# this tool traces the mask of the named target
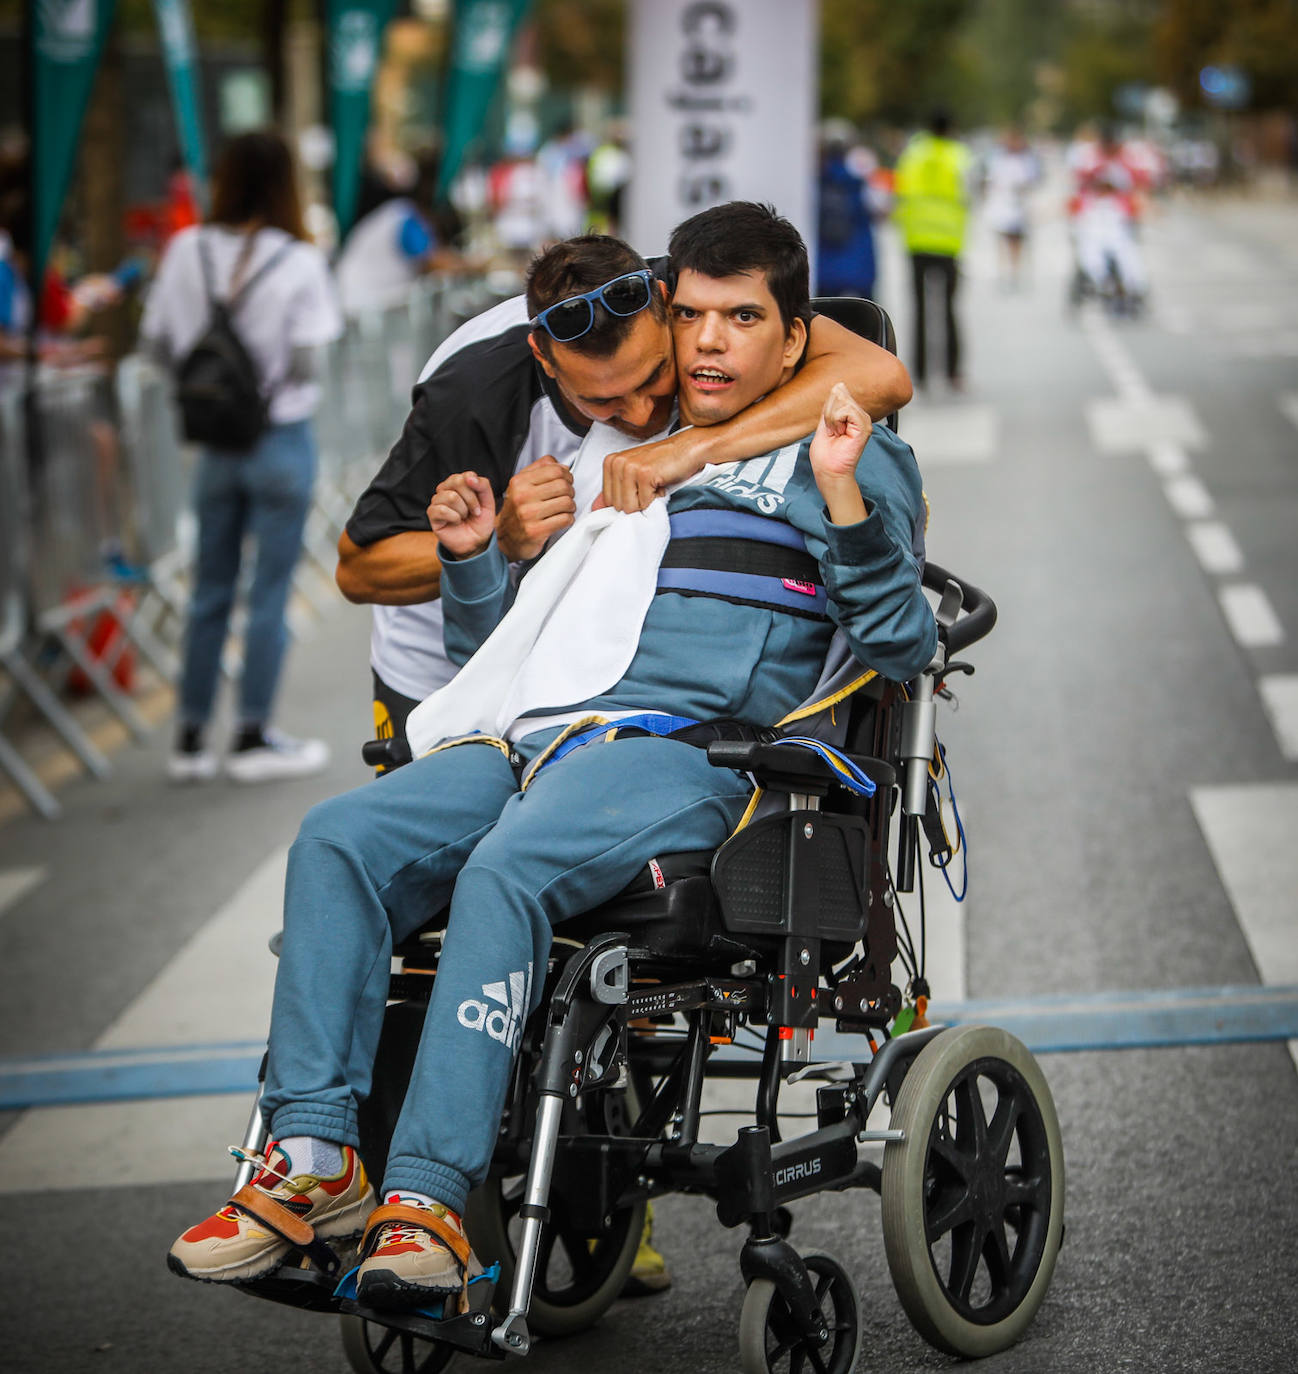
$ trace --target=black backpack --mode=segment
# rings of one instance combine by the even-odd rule
[[[208,327],[178,366],[176,396],[186,440],[231,452],[247,452],[267,428],[269,398],[263,394],[254,362],[231,321],[234,307],[292,246],[291,238],[229,299],[220,302],[215,295],[207,245],[200,233],[198,245],[210,314]]]

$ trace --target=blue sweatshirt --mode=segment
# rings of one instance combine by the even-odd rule
[[[857,479],[869,513],[863,522],[842,527],[830,522],[808,458],[809,441],[718,470],[709,480],[678,489],[668,500],[669,515],[692,509],[729,508],[785,521],[803,534],[808,552],[818,560],[833,622],[843,628],[860,660],[887,678],[907,681],[930,663],[937,645],[936,623],[919,581],[925,516],[919,471],[911,449],[886,427],[877,424],[858,464]],[[623,678],[606,692],[581,705],[591,713],[636,710],[659,711],[700,720],[727,717],[765,726],[776,722],[811,695],[826,658],[834,625],[775,609],[744,605],[696,594],[660,590],[646,614],[636,652]],[[507,562],[493,539],[483,552],[469,559],[444,558],[441,587],[445,616],[445,643],[449,658],[462,665],[488,636],[511,605],[514,593]]]

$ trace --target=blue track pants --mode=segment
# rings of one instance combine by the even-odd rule
[[[584,746],[543,770],[522,794],[504,754],[487,744],[465,744],[430,755],[311,809],[290,852],[285,901],[284,940],[276,983],[263,1110],[273,1136],[307,1135],[357,1145],[357,1102],[367,1096],[386,998],[392,947],[450,902],[449,925],[408,1093],[392,1140],[384,1189],[425,1192],[462,1213],[468,1191],[486,1175],[524,1019],[541,995],[553,926],[612,897],[655,855],[720,845],[741,815],[751,790],[744,776],[708,765],[705,751],[667,738],[635,737]]]

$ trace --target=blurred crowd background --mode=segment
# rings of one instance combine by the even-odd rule
[[[633,165],[636,131],[627,127],[624,86],[627,10],[624,0],[540,0],[511,8],[512,41],[494,97],[468,145],[445,148],[447,87],[455,7],[449,0],[400,0],[384,29],[369,98],[362,171],[347,224],[339,225],[324,0],[195,0],[191,7],[201,128],[213,150],[228,135],[272,123],[288,135],[300,158],[310,230],[326,252],[336,251],[347,230],[385,197],[408,196],[423,210],[439,247],[462,257],[428,255],[428,266],[518,269],[539,244],[591,228],[618,231],[622,193]],[[824,0],[820,8],[820,108],[829,141],[841,143],[874,190],[876,213],[885,213],[892,169],[909,136],[941,104],[986,165],[1000,131],[1013,124],[1043,150],[1099,120],[1120,122],[1149,166],[1149,191],[1269,186],[1298,178],[1298,15],[1286,0],[1250,0],[1209,7],[1190,0],[949,0]],[[203,195],[177,133],[153,0],[120,0],[103,46],[39,305],[43,327],[66,340],[91,332],[117,355],[130,349],[139,292],[169,234],[202,215]],[[21,236],[27,131],[21,2],[0,2],[0,214],[10,243]]]
[[[174,680],[194,527],[187,497],[194,455],[178,436],[167,375],[136,349],[145,296],[169,239],[208,212],[211,166],[230,137],[268,126],[283,134],[297,161],[306,230],[327,256],[348,328],[324,361],[319,472],[297,585],[299,616],[332,598],[333,543],[351,504],[399,432],[421,364],[459,322],[521,288],[523,269],[540,246],[584,231],[627,232],[627,197],[638,159],[661,133],[629,118],[630,0],[0,0],[0,496],[0,652],[5,670],[93,771],[108,767],[41,686],[93,690],[138,735],[146,729],[131,700],[137,665]],[[1141,217],[1163,196],[1298,195],[1298,13],[1291,0],[962,0],[822,0],[816,8],[817,156],[808,156],[818,294],[870,294],[894,312],[912,286],[877,270],[876,237],[893,221],[913,260],[918,300],[925,257],[908,235],[899,167],[939,121],[974,208],[1004,241],[1004,287],[1017,288],[1019,256],[1035,213],[1073,216],[1079,297],[1126,254],[1137,272],[1115,296],[1135,314],[1146,289],[1134,246]],[[57,805],[0,738],[0,762],[33,804],[53,815]],[[1115,249],[1093,239],[1097,267],[1087,288],[1085,220],[1097,207],[1119,238]],[[946,266],[948,338],[954,338],[954,270]],[[945,365],[950,390],[964,389],[953,345]],[[647,255],[666,243],[635,243]]]

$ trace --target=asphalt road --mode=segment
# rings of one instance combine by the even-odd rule
[[[1001,620],[940,720],[969,834],[970,896],[951,938],[960,944],[947,996],[1031,1002],[1052,996],[1298,984],[1298,746],[1294,722],[1298,641],[1298,202],[1265,198],[1165,204],[1147,228],[1154,293],[1149,314],[1133,322],[1063,309],[1069,254],[1062,224],[1043,204],[1029,284],[1013,293],[998,284],[994,246],[978,231],[968,255],[962,299],[969,363],[965,393],[935,385],[903,417],[932,498],[931,557],[994,594]],[[340,604],[291,655],[284,726],[330,739],[337,760],[323,778],[265,788],[172,790],[161,780],[166,738],[118,754],[113,780],[66,787],[61,823],[15,819],[0,829],[0,1052],[11,1058],[114,1048],[254,1041],[264,1033],[278,859],[310,802],[365,779],[355,751],[367,728],[366,614]],[[1285,1042],[1219,1043],[1205,1022],[1201,1044],[1044,1054],[1067,1153],[1067,1236],[1050,1295],[1023,1342],[984,1365],[990,1371],[1289,1371],[1298,1366],[1298,1077]],[[239,1136],[247,1102],[221,1096],[32,1111],[0,1117],[0,1174],[8,1241],[0,1258],[0,1365],[15,1372],[343,1371],[335,1321],[176,1281],[162,1263],[172,1237],[222,1201],[223,1145]],[[681,1197],[658,1204],[657,1233],[676,1279],[668,1294],[616,1305],[589,1334],[536,1347],[531,1368],[656,1374],[737,1369],[740,1235],[720,1228],[706,1203]],[[858,1370],[919,1371],[951,1366],[910,1328],[890,1282],[872,1193],[796,1204],[793,1241],[835,1254],[857,1278],[864,1330]],[[910,330],[895,247],[883,286],[905,350]]]

